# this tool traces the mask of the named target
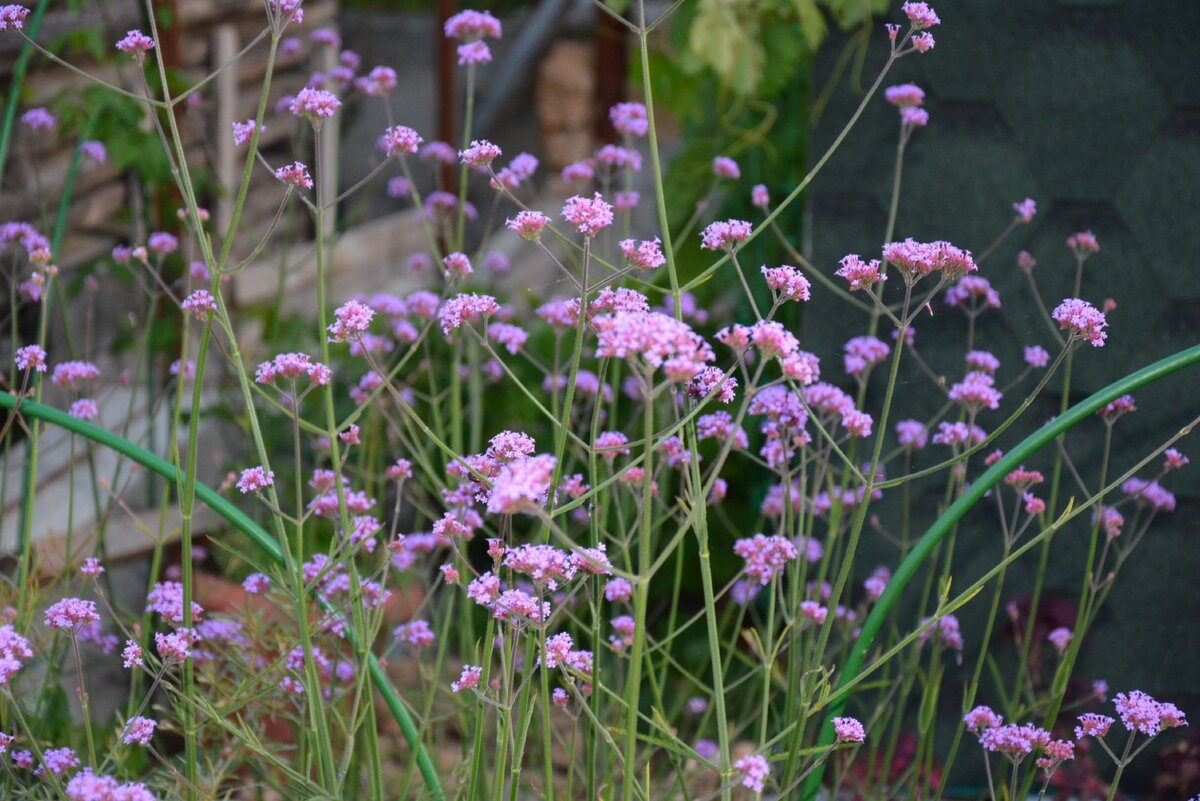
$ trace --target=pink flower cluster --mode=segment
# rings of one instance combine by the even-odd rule
[[[462,293],[447,301],[438,312],[438,317],[443,333],[448,336],[466,323],[481,320],[496,314],[500,309],[499,305],[494,297],[487,295]]]
[[[748,239],[752,231],[752,227],[749,222],[732,219],[724,221],[716,221],[708,225],[701,233],[702,243],[702,248],[712,250],[722,250],[731,251]]]
[[[1173,704],[1159,701],[1139,690],[1134,690],[1127,693],[1118,693],[1113,701],[1123,725],[1131,732],[1137,732],[1153,737],[1165,729],[1187,725],[1186,716]]]
[[[770,767],[767,757],[755,754],[740,758],[735,762],[734,767],[742,776],[742,785],[756,793],[762,793],[767,779],[770,777]]]
[[[672,381],[682,382],[689,381],[704,369],[715,357],[710,346],[685,323],[660,312],[619,311],[597,317],[592,321],[598,335],[597,354],[602,357],[625,359],[637,358],[654,369],[662,368]]]
[[[144,60],[145,54],[155,46],[154,41],[139,30],[135,29],[128,31],[126,35],[116,43],[116,49],[132,57],[140,63]]]
[[[851,291],[870,288],[877,282],[886,281],[887,277],[881,270],[881,262],[877,260],[863,261],[861,257],[855,254],[849,254],[841,259],[840,266],[835,275],[848,281]]]
[[[1108,324],[1105,315],[1089,303],[1077,298],[1067,298],[1052,311],[1052,317],[1059,325],[1061,330],[1067,330],[1072,338],[1078,338],[1088,342],[1095,347],[1103,347],[1107,337],[1104,331]]]
[[[572,225],[582,234],[587,237],[592,237],[613,223],[613,207],[605,201],[597,191],[591,199],[577,195],[567,199],[562,212],[563,218]]]
[[[7,685],[12,677],[23,665],[25,660],[30,659],[34,656],[28,639],[17,633],[11,624],[0,625],[0,686]]]
[[[376,312],[367,305],[356,300],[350,300],[335,311],[335,322],[329,325],[327,329],[330,335],[329,342],[334,343],[342,343],[360,339],[367,332]]]
[[[758,533],[754,537],[738,539],[733,546],[734,553],[746,560],[745,573],[762,585],[766,585],[786,567],[787,563],[795,560],[799,555],[795,544],[787,538],[777,535],[767,536]]]
[[[945,241],[922,243],[909,238],[901,242],[892,242],[884,245],[883,252],[884,259],[898,268],[911,280],[926,276],[939,270],[947,278],[972,272],[977,269],[971,253]]]
[[[305,117],[317,124],[320,120],[331,118],[341,105],[341,101],[332,93],[325,90],[305,87],[295,96],[289,107],[292,114],[298,117]]]
[[[785,264],[775,268],[770,268],[764,265],[761,270],[768,287],[774,291],[780,299],[787,299],[797,301],[808,301],[810,297],[811,284],[797,268]]]
[[[294,381],[306,376],[312,384],[318,386],[327,384],[332,379],[332,372],[326,365],[312,360],[304,353],[282,353],[275,356],[273,360],[260,363],[256,369],[255,378],[256,382],[262,384],[274,384],[277,380]]]
[[[96,610],[96,602],[83,600],[78,598],[65,598],[50,606],[44,613],[44,621],[45,625],[61,630],[74,629],[93,623],[99,622],[100,618]]]
[[[646,240],[639,243],[632,239],[622,240],[618,245],[631,267],[638,272],[644,272],[660,267],[666,263],[666,259],[661,250],[661,240],[657,237],[653,240]]]
[[[256,466],[243,470],[236,484],[237,489],[244,494],[261,492],[273,485],[275,476],[274,471],[268,470],[261,466]]]

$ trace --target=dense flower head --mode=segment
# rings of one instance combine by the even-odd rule
[[[902,124],[908,128],[927,127],[930,117],[929,112],[923,108],[912,106],[908,106],[899,109],[899,113]]]
[[[167,621],[173,623],[182,623],[184,619],[184,608],[183,603],[184,595],[182,583],[174,581],[166,581],[156,583],[147,597],[146,611],[150,613],[158,613]],[[193,619],[199,617],[204,611],[200,604],[193,601],[191,605]]]
[[[702,399],[716,391],[716,400],[722,403],[730,403],[736,398],[737,379],[728,374],[720,368],[711,366],[703,369],[693,377],[687,388],[688,396],[697,399]]]
[[[1003,725],[1003,718],[989,707],[983,704],[972,709],[965,715],[963,720],[966,728],[977,736],[987,729],[996,728]]]
[[[735,762],[734,767],[742,776],[741,785],[757,793],[762,793],[764,788],[766,779],[770,777],[770,767],[767,757],[755,754],[740,758]]]
[[[256,466],[243,470],[236,485],[237,489],[244,494],[260,492],[274,484],[274,472],[261,466]]]
[[[836,271],[835,275],[848,281],[851,292],[872,287],[876,283],[887,279],[886,274],[881,272],[881,262],[877,260],[863,261],[861,257],[855,254],[849,254],[840,260],[840,268]]]
[[[914,29],[923,30],[940,24],[940,19],[934,10],[925,2],[907,2],[902,5],[902,10],[909,19]]]
[[[900,108],[922,106],[925,99],[925,91],[916,85],[909,83],[892,86],[885,89],[885,98],[887,102]]]
[[[8,5],[0,6],[0,31],[10,30],[22,30],[25,22],[30,12],[28,8],[20,5]]]
[[[1082,740],[1084,737],[1091,736],[1102,738],[1106,735],[1115,720],[1108,716],[1092,713],[1086,713],[1078,717],[1079,725],[1074,729],[1076,739]]]
[[[331,118],[341,105],[341,101],[332,93],[323,89],[304,88],[294,97],[289,107],[292,114],[298,117],[305,117],[314,122],[324,119]]]
[[[756,207],[765,210],[769,208],[770,202],[770,195],[767,186],[763,184],[756,184],[751,191],[751,203]]]
[[[949,398],[959,403],[969,410],[978,411],[986,408],[994,410],[999,408],[999,403],[1003,396],[999,390],[995,389],[993,376],[989,372],[975,371],[967,374],[963,381],[953,385],[949,392]]]
[[[448,335],[459,328],[464,324],[486,318],[498,312],[500,308],[495,298],[489,295],[462,293],[448,300],[438,311],[438,318],[444,333]]]
[[[52,132],[57,126],[57,120],[48,110],[43,107],[35,107],[22,114],[21,119],[22,123],[32,130]]]
[[[1174,511],[1176,507],[1176,499],[1174,494],[1164,488],[1156,481],[1137,478],[1130,478],[1121,485],[1121,490],[1140,504],[1147,505],[1157,510]]]
[[[1042,768],[1048,772],[1052,772],[1064,761],[1073,760],[1075,756],[1074,743],[1064,740],[1054,740],[1043,746],[1043,756],[1039,757],[1036,762],[1037,767]]]
[[[256,119],[249,119],[244,121],[234,121],[232,124],[232,134],[235,145],[240,146],[250,142],[257,127]],[[264,126],[259,132],[261,137],[262,132],[267,128]]]
[[[502,514],[530,513],[545,504],[553,475],[555,460],[553,456],[544,454],[515,460],[503,466],[497,474],[487,498],[487,509],[489,513]]]
[[[122,652],[123,667],[127,669],[143,666],[143,654],[141,646],[133,640],[127,640],[124,648]]]
[[[1031,198],[1027,198],[1022,201],[1013,204],[1013,208],[1016,213],[1018,219],[1025,223],[1031,223],[1036,213],[1036,202]]]
[[[985,729],[979,736],[980,743],[985,750],[1004,755],[1014,762],[1018,762],[1035,750],[1045,747],[1051,740],[1050,732],[1030,724],[1009,724]]]
[[[1137,732],[1153,737],[1164,729],[1187,725],[1186,719],[1182,712],[1173,704],[1158,701],[1142,691],[1134,690],[1127,693],[1118,693],[1113,700],[1123,725],[1131,732]]]
[[[191,630],[182,627],[179,631],[167,633],[159,632],[155,634],[155,640],[156,648],[161,658],[167,663],[183,662],[191,656],[193,646],[196,640],[196,634]]]
[[[936,638],[943,646],[956,650],[961,651],[964,645],[959,622],[956,616],[952,614],[947,614],[939,618],[930,626],[922,631],[918,639],[922,643]],[[923,626],[929,622],[928,618],[922,621]]]
[[[945,302],[951,306],[964,309],[969,312],[976,312],[986,308],[1001,308],[1000,294],[993,288],[988,280],[980,276],[968,275],[946,291]]]
[[[911,278],[926,276],[935,271],[941,271],[948,278],[961,274],[967,274],[977,269],[971,253],[944,241],[924,243],[909,238],[903,241],[887,243],[882,250],[884,258]]]
[[[1067,240],[1067,246],[1081,258],[1097,253],[1101,250],[1097,239],[1093,232],[1089,231],[1082,231],[1070,235]]]
[[[73,598],[65,598],[50,606],[44,613],[44,625],[59,629],[72,629],[93,623],[99,622],[100,618],[96,610],[96,602]]]
[[[787,563],[798,558],[798,551],[794,543],[789,539],[778,535],[767,536],[758,533],[754,537],[738,539],[734,545],[734,553],[746,560],[745,573],[762,585],[767,584],[786,567]]]
[[[408,154],[416,153],[423,140],[421,136],[413,129],[402,125],[397,125],[386,128],[380,140],[380,147],[387,155]]]
[[[621,250],[630,266],[638,272],[645,272],[662,266],[666,263],[666,259],[661,250],[661,240],[657,237],[654,239],[637,242],[633,239],[622,240],[619,244]]]
[[[537,240],[540,236],[542,231],[550,221],[546,215],[535,211],[520,211],[515,218],[506,220],[506,227],[526,239],[532,241]]]
[[[645,136],[648,131],[648,125],[647,110],[644,104],[635,102],[622,102],[614,105],[609,112],[609,118],[615,130],[623,136],[640,137]]]
[[[278,180],[292,187],[299,189],[313,189],[314,183],[305,164],[297,161],[276,169],[275,175]]]
[[[275,356],[273,360],[260,363],[256,369],[255,378],[256,382],[262,384],[274,384],[277,380],[294,381],[306,376],[311,383],[318,386],[328,384],[332,377],[331,370],[324,364],[314,361],[304,353],[280,353]]]
[[[81,763],[74,750],[68,747],[53,749],[47,749],[42,754],[42,765],[35,771],[35,775],[44,776],[48,774],[61,775],[77,768]]]
[[[444,33],[446,37],[464,40],[478,39],[483,37],[498,38],[502,36],[502,23],[488,11],[480,11],[468,9],[455,14],[444,22]]]
[[[501,149],[487,140],[473,140],[466,150],[459,151],[458,156],[462,161],[470,166],[482,169],[490,165],[492,161],[501,155]]]
[[[796,337],[779,322],[774,320],[761,320],[750,327],[750,341],[765,357],[786,357],[798,349],[799,343]]]
[[[965,360],[970,370],[982,372],[993,375],[997,372],[1000,366],[999,359],[993,354],[987,351],[976,350],[966,353]]]
[[[773,268],[762,266],[761,271],[769,288],[776,292],[781,299],[788,299],[796,301],[808,301],[810,297],[811,284],[805,276],[796,268],[786,264]]]
[[[375,313],[372,308],[356,300],[350,300],[335,311],[335,322],[329,325],[327,329],[330,335],[329,341],[333,343],[342,343],[361,338],[368,330]]]
[[[529,335],[527,331],[519,326],[506,323],[497,322],[490,324],[487,328],[488,338],[494,340],[503,346],[511,354],[515,354],[528,342]]]
[[[142,61],[149,50],[153,49],[155,45],[152,39],[139,30],[134,29],[128,31],[125,37],[121,38],[115,45],[116,49],[135,58],[138,62]]]
[[[569,198],[563,208],[562,216],[582,234],[588,237],[592,237],[613,223],[613,207],[603,199],[600,193],[596,192],[591,199],[578,195]]]
[[[561,583],[568,581],[576,575],[579,563],[571,554],[549,545],[533,545],[527,544],[510,549],[505,553],[503,564],[515,572],[527,576],[538,587],[553,590],[557,589]]]
[[[150,743],[157,725],[157,721],[141,716],[136,716],[129,721],[122,733],[122,739],[125,744],[146,746]]]
[[[1102,407],[1097,413],[1097,415],[1109,421],[1114,420],[1126,414],[1137,411],[1136,401],[1133,395],[1127,394],[1119,397]]]
[[[716,221],[708,225],[701,233],[702,243],[702,248],[712,250],[726,250],[731,251],[748,238],[753,230],[749,222],[733,219],[722,221]]]
[[[1058,627],[1051,631],[1047,636],[1047,641],[1051,643],[1058,652],[1062,653],[1067,650],[1073,637],[1071,630],[1065,627]]]
[[[964,422],[957,422],[951,423],[942,421],[938,425],[938,433],[934,435],[933,440],[934,444],[941,444],[955,446],[966,444],[974,445],[983,442],[986,438],[985,432],[977,426],[969,426]]]
[[[857,719],[850,717],[836,717],[831,720],[834,727],[836,738],[838,742],[847,743],[862,743],[865,739],[865,729],[862,723]]]
[[[1174,448],[1169,448],[1164,455],[1163,470],[1166,471],[1181,469],[1190,463],[1190,458]]]
[[[1044,480],[1044,476],[1040,471],[1027,469],[1022,464],[1021,466],[1007,474],[1004,479],[1005,484],[1024,490],[1036,484],[1041,484]]]
[[[734,159],[724,156],[718,155],[712,159],[712,167],[714,175],[720,179],[737,180],[741,175],[739,166]]]
[[[1032,346],[1028,346],[1024,348],[1024,362],[1031,367],[1038,368],[1045,368],[1049,362],[1049,353],[1041,346],[1036,345]]]
[[[8,684],[10,679],[23,665],[25,660],[30,659],[34,656],[28,639],[16,632],[13,626],[9,624],[0,625],[0,686]]]
[[[885,361],[890,354],[891,348],[884,341],[872,336],[858,336],[847,341],[844,346],[844,366],[847,374],[853,376],[862,376],[874,366]]]
[[[74,360],[57,364],[51,374],[51,381],[56,387],[71,389],[78,389],[80,385],[95,381],[100,375],[99,368],[93,363],[85,361]]]
[[[1067,298],[1052,311],[1052,317],[1059,325],[1060,329],[1068,331],[1071,337],[1084,340],[1096,347],[1103,347],[1106,339],[1105,329],[1108,324],[1104,314],[1089,303],[1077,298]]]
[[[208,315],[217,311],[217,304],[213,295],[207,290],[200,289],[195,291],[186,297],[180,304],[183,311],[191,312],[196,320],[204,320]]]
[[[626,359],[638,359],[655,369],[662,368],[673,381],[689,381],[715,358],[710,346],[684,322],[659,312],[621,311],[597,316],[592,322],[598,334],[597,354],[603,357]]]
[[[910,419],[898,422],[895,427],[898,441],[902,446],[914,450],[921,450],[926,446],[928,439],[928,428],[918,420]]]

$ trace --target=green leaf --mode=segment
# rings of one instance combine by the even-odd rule
[[[811,50],[816,50],[827,35],[828,29],[823,15],[817,5],[817,0],[792,0],[807,47]]]

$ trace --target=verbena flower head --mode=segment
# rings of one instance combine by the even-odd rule
[[[909,19],[914,29],[923,30],[940,24],[940,19],[934,10],[925,2],[907,2],[902,5],[902,10]]]
[[[1013,208],[1016,213],[1018,219],[1025,223],[1031,223],[1036,213],[1036,201],[1031,198],[1027,198],[1022,201],[1013,204]]]
[[[912,106],[899,108],[899,114],[902,124],[908,128],[927,127],[930,117],[929,112],[923,108]]]
[[[125,744],[147,746],[152,738],[157,725],[157,721],[141,716],[130,719],[122,733],[122,739]]]
[[[757,534],[753,537],[738,539],[734,545],[734,553],[746,560],[745,573],[762,585],[766,585],[786,567],[787,563],[796,559],[799,555],[795,545],[790,539],[778,535],[768,536]]]
[[[100,618],[96,610],[96,602],[83,600],[78,598],[66,598],[50,606],[44,613],[44,624],[57,629],[76,629],[88,624],[99,622]]]
[[[398,125],[386,129],[380,141],[381,147],[387,155],[408,154],[416,153],[423,140],[421,136],[413,129],[406,126]],[[403,194],[409,194],[406,190]]]
[[[46,361],[47,355],[44,349],[37,345],[28,345],[18,349],[15,356],[15,362],[18,368],[23,371],[34,370],[34,371],[43,373],[47,370]]]
[[[463,293],[456,296],[446,301],[438,312],[438,317],[443,333],[448,336],[464,324],[484,319],[498,312],[500,308],[495,298],[489,295]]]
[[[982,705],[974,708],[965,715],[963,720],[966,728],[978,737],[986,729],[996,728],[1003,725],[1003,717],[993,711],[990,707]]]
[[[293,115],[306,118],[315,124],[325,119],[331,118],[341,105],[341,101],[332,93],[322,89],[304,88],[295,96],[290,105],[290,110]]]
[[[115,48],[132,57],[139,63],[143,61],[147,52],[155,47],[154,41],[138,29],[128,30],[126,36],[116,42]]]
[[[1106,735],[1115,720],[1108,716],[1092,713],[1086,713],[1078,717],[1079,724],[1074,731],[1076,739],[1082,740],[1084,737],[1091,736],[1102,738]]]
[[[779,298],[797,301],[808,301],[811,296],[811,285],[807,278],[795,267],[786,264],[773,268],[762,266],[761,271],[769,288],[776,292]]]
[[[375,314],[374,310],[368,306],[356,300],[350,300],[335,311],[335,322],[328,326],[329,338],[330,343],[342,343],[361,338],[368,330]]]
[[[217,304],[215,298],[209,291],[201,289],[192,293],[181,302],[181,307],[184,311],[191,312],[196,320],[205,320],[209,314],[217,312]]]
[[[588,237],[594,236],[613,222],[613,207],[603,200],[602,196],[597,191],[591,199],[577,195],[568,199],[562,211],[562,216],[582,234]]]
[[[37,107],[27,110],[21,117],[21,121],[25,126],[34,131],[42,131],[53,132],[57,126],[57,120],[48,110],[42,107]]]
[[[447,38],[453,38],[461,40],[470,40],[484,38],[500,38],[502,34],[502,23],[488,11],[480,11],[467,9],[454,15],[444,22],[444,33]]]
[[[716,221],[708,225],[701,233],[702,243],[702,248],[712,250],[722,250],[731,251],[748,239],[752,231],[751,223],[739,220],[732,219],[724,221]]]
[[[251,140],[257,126],[255,119],[249,119],[241,122],[237,121],[232,123],[232,134],[235,145],[240,146],[246,144]],[[259,132],[261,137],[261,133],[266,130],[265,124]]]
[[[967,374],[963,381],[953,385],[949,393],[949,398],[959,403],[968,410],[977,411],[984,409],[999,409],[999,403],[1003,396],[1001,392],[994,387],[994,379],[990,373],[979,371],[975,371]]]
[[[11,30],[22,30],[25,22],[30,12],[28,8],[20,5],[5,5],[0,7],[0,31]]]
[[[1160,702],[1142,691],[1134,690],[1127,693],[1118,693],[1113,700],[1123,725],[1131,732],[1137,732],[1153,737],[1165,729],[1187,725],[1186,719],[1174,704]]]
[[[892,242],[885,245],[883,249],[884,258],[899,269],[911,280],[928,275],[936,271],[941,271],[948,278],[973,272],[977,269],[970,252],[957,247],[947,241],[938,241],[923,243],[909,238],[901,242]]]
[[[923,105],[925,98],[925,91],[914,84],[909,83],[888,87],[885,91],[885,98],[887,102],[899,108],[914,107]]]
[[[1096,237],[1092,231],[1082,231],[1070,235],[1067,240],[1067,246],[1075,253],[1078,258],[1083,259],[1100,251],[1100,246]]]
[[[1104,314],[1086,301],[1076,298],[1067,298],[1052,311],[1052,317],[1059,325],[1061,330],[1067,330],[1071,337],[1084,340],[1096,347],[1103,347],[1107,338],[1104,330],[1108,324]]]
[[[959,282],[947,290],[945,296],[945,302],[951,306],[964,309],[969,313],[975,313],[986,308],[1001,308],[1000,294],[993,288],[988,280],[979,276],[969,275],[963,277]]]
[[[1035,345],[1024,347],[1024,362],[1031,367],[1038,368],[1045,368],[1049,362],[1049,354],[1043,347]]]
[[[74,390],[99,378],[100,372],[98,367],[93,363],[85,361],[74,360],[60,363],[56,365],[51,375],[51,382],[58,387]]]
[[[728,157],[719,155],[713,158],[712,167],[714,175],[719,179],[735,180],[741,177],[740,169],[736,161]]]
[[[501,148],[486,140],[473,140],[466,150],[459,151],[458,156],[462,161],[470,166],[481,169],[488,167],[493,160],[501,156]]]
[[[34,655],[29,642],[25,637],[17,633],[11,624],[0,625],[0,686],[7,685],[13,676],[23,665],[26,660],[31,659]]]
[[[851,291],[870,288],[877,282],[886,281],[887,277],[881,270],[881,262],[877,260],[863,261],[859,255],[849,254],[841,259],[840,266],[835,275],[848,281]]]
[[[312,360],[304,353],[282,353],[275,356],[273,360],[260,363],[256,369],[255,378],[256,382],[262,384],[274,384],[277,380],[292,381],[305,377],[314,385],[325,385],[332,379],[332,372],[326,365]]]
[[[1035,750],[1045,747],[1051,740],[1050,732],[1030,724],[1009,724],[985,729],[979,737],[980,743],[985,750],[1004,755],[1014,763],[1018,763]]]
[[[742,776],[741,785],[757,793],[762,793],[767,779],[770,777],[770,767],[767,758],[761,755],[751,755],[738,759],[733,766]]]
[[[928,429],[924,424],[917,420],[910,419],[901,421],[896,424],[895,429],[899,443],[906,448],[913,450],[921,450],[926,446],[928,439]]]
[[[180,582],[172,581],[157,582],[147,597],[146,611],[160,614],[166,621],[177,624],[184,622],[183,586]],[[199,617],[204,611],[200,604],[193,601],[191,606],[193,618]]]
[[[615,313],[597,316],[592,323],[598,334],[597,354],[602,357],[637,360],[653,369],[663,369],[671,380],[679,382],[689,381],[706,367],[715,357],[710,346],[685,323],[661,312],[619,311]]]
[[[236,485],[237,489],[244,494],[261,492],[274,484],[274,472],[266,469],[260,465],[243,470]]]
[[[276,179],[290,186],[299,189],[312,189],[314,184],[307,167],[302,163],[297,161],[279,168],[275,172]]]
[[[550,221],[546,215],[535,211],[520,211],[515,218],[506,220],[506,227],[526,239],[532,241],[539,239],[542,231]]]
[[[666,259],[661,250],[661,240],[657,237],[653,240],[646,240],[639,243],[632,239],[625,239],[620,242],[619,246],[627,261],[633,269],[639,272],[645,272],[662,266],[666,263]]]
[[[646,107],[643,103],[629,102],[622,102],[614,105],[609,112],[609,119],[617,133],[623,136],[642,137],[648,133],[648,120]]]
[[[443,264],[448,275],[453,278],[465,278],[474,272],[469,259],[464,253],[458,252],[452,252],[443,259]]]
[[[355,88],[367,95],[376,96],[382,96],[394,90],[397,85],[397,72],[390,67],[380,65],[372,68],[368,74],[355,80]]]
[[[851,339],[844,344],[844,367],[847,374],[853,376],[863,376],[874,366],[883,362],[888,358],[891,352],[891,347],[878,338],[871,336],[859,336]]]
[[[545,454],[516,460],[505,465],[496,476],[487,503],[488,513],[503,514],[532,513],[545,504],[554,470],[555,460],[553,456]]]
[[[836,717],[831,720],[834,727],[836,738],[838,742],[847,743],[862,743],[865,739],[865,729],[862,723],[857,719],[850,717]]]

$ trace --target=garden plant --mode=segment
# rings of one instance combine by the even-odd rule
[[[712,194],[679,215],[666,191],[650,71],[653,35],[680,3],[649,20],[642,0],[614,17],[633,42],[642,98],[610,109],[614,141],[561,173],[575,194],[551,209],[537,205],[538,158],[471,135],[477,80],[503,27],[488,11],[465,10],[446,21],[466,89],[461,142],[426,141],[392,101],[404,64],[365,67],[352,51],[293,97],[278,97],[272,67],[298,36],[339,48],[335,33],[305,29],[301,0],[267,0],[260,34],[232,62],[182,85],[164,64],[159,15],[147,1],[146,26],[113,43],[125,83],[80,73],[118,102],[133,103],[167,163],[178,225],[130,239],[105,264],[133,275],[148,317],[169,318],[177,357],[165,381],[143,367],[156,343],[145,329],[122,376],[101,374],[64,302],[66,277],[57,270],[75,175],[105,156],[105,143],[80,132],[65,193],[40,221],[3,221],[0,245],[12,303],[36,310],[36,335],[21,340],[13,311],[8,391],[0,397],[10,458],[26,460],[20,528],[4,585],[0,631],[0,775],[4,798],[139,801],[153,799],[466,799],[951,798],[947,777],[977,764],[979,795],[996,800],[1070,792],[1113,801],[1127,765],[1187,716],[1171,702],[1076,673],[1079,651],[1124,567],[1176,501],[1171,489],[1195,421],[1132,453],[1110,447],[1138,388],[1200,361],[1200,345],[1140,370],[1072,405],[1072,373],[1103,357],[1114,302],[1087,278],[1104,236],[1080,230],[1057,250],[995,264],[991,255],[1038,213],[1033,198],[996,211],[997,240],[975,253],[944,220],[946,241],[916,241],[895,228],[905,151],[930,121],[922,89],[891,77],[899,60],[934,57],[939,15],[924,2],[906,2],[875,27],[890,53],[831,147],[783,197],[743,184],[737,160],[712,153]],[[893,204],[877,250],[811,264],[779,225],[870,104],[892,104],[898,116]],[[329,273],[338,212],[375,180],[413,207],[427,248],[378,266],[421,287],[410,293],[348,297]],[[218,75],[252,54],[268,63],[255,114],[228,131],[243,155],[227,226],[209,216],[178,116]],[[39,438],[48,426],[69,430],[73,449],[120,453],[114,474],[71,462],[95,498],[96,550],[68,549],[64,568],[48,578],[35,557]],[[304,328],[276,351],[249,339],[229,291],[249,264],[275,255],[298,230],[312,231],[317,303]],[[118,602],[103,553],[105,522],[126,509],[130,479],[150,473],[159,510],[144,605]],[[333,168],[321,143],[349,101],[384,104],[389,119],[366,179],[344,192],[322,190]],[[1029,303],[1045,321],[1025,342],[1023,363],[999,363],[978,323],[1001,305],[988,273],[1022,270]],[[158,447],[95,423],[109,385],[145,383],[171,422]],[[1086,542],[1073,624],[1046,632],[1037,626],[1044,577],[1061,537]],[[789,322],[819,303],[862,323],[841,353],[809,353]],[[247,256],[234,253],[254,174],[273,174],[279,213]],[[197,480],[205,430],[211,424],[239,427],[246,443],[220,487]],[[523,297],[502,297],[499,277],[524,265],[491,252],[491,242],[512,235],[555,273]],[[76,69],[37,38],[46,5],[0,7],[0,35],[23,38],[27,55]],[[966,513],[986,518],[999,558],[979,576],[956,571],[955,549],[976,548],[958,528]],[[243,582],[244,600],[228,610],[207,609],[195,599],[201,559]],[[961,320],[958,362],[932,365],[922,354],[923,324],[935,314]],[[275,114],[303,119],[292,162],[267,163],[258,141]],[[103,661],[122,663],[127,685],[112,716],[96,714],[88,684]],[[1046,392],[1063,398],[1058,415],[1021,440],[1015,426]],[[1072,296],[1044,297],[1037,276],[1048,268],[1074,271]],[[4,154],[15,125],[53,133],[55,115],[33,107],[3,129]],[[1037,577],[1027,604],[1010,603],[1005,581],[1018,569]],[[762,237],[792,263],[749,264],[744,249]],[[1072,461],[1074,437],[1103,439],[1099,464]],[[921,397],[933,411],[920,419],[897,419],[898,394]],[[726,218],[719,200],[748,195],[755,219]],[[986,608],[982,629],[961,628],[956,613],[968,603]],[[935,488],[934,526],[915,526],[916,506]],[[866,563],[861,553],[868,538],[891,549],[887,564]],[[416,598],[403,621],[389,620],[390,598]],[[678,266],[684,248],[710,257],[699,271]],[[200,506],[217,513],[216,530],[197,530]],[[54,705],[65,704],[73,725],[51,725]],[[950,732],[937,710],[961,705]],[[1080,784],[1076,764],[1088,760],[1095,780]],[[172,504],[182,515],[177,533],[164,522]],[[945,680],[961,664],[965,686]],[[467,197],[488,197],[481,215]]]

